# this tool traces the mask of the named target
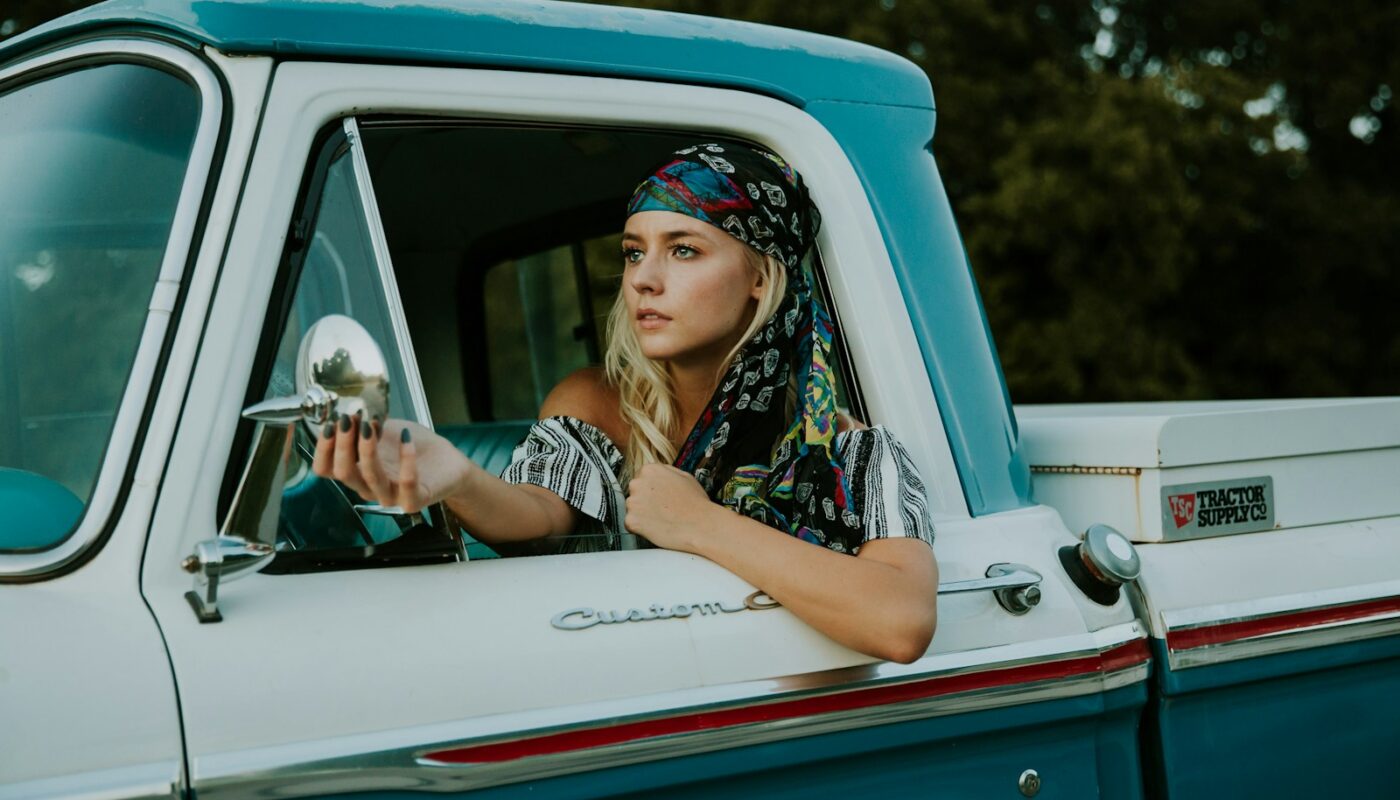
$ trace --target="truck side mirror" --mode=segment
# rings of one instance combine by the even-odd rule
[[[386,360],[372,336],[357,321],[342,315],[327,315],[311,326],[301,341],[296,366],[297,396],[266,400],[244,409],[243,417],[257,421],[253,448],[218,537],[197,544],[195,552],[181,563],[184,569],[194,575],[194,589],[185,595],[200,622],[216,622],[222,619],[216,603],[219,584],[263,569],[275,554],[281,496],[291,460],[294,426],[300,421],[314,428],[331,419],[334,414],[388,415],[390,385]]]

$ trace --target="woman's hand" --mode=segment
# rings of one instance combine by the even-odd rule
[[[696,553],[697,543],[707,527],[714,525],[716,513],[731,513],[711,500],[692,474],[669,465],[648,464],[642,467],[630,482],[627,500],[625,525],[628,530],[644,537],[658,547]]]
[[[321,430],[312,465],[314,474],[340,481],[365,499],[387,506],[398,506],[406,513],[414,513],[453,494],[465,481],[475,467],[452,443],[423,426],[404,420],[364,420],[357,414],[326,423]]]

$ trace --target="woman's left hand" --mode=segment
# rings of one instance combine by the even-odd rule
[[[713,521],[715,512],[728,512],[710,499],[692,474],[669,465],[646,464],[630,481],[626,507],[625,527],[632,532],[642,536],[658,547],[695,553],[698,539]]]

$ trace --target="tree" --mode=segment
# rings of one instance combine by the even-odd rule
[[[906,55],[929,73],[940,112],[935,148],[987,306],[1012,395],[1017,402],[1376,394],[1400,394],[1400,332],[1391,310],[1400,294],[1400,272],[1392,263],[1400,249],[1400,125],[1391,95],[1400,87],[1400,7],[1373,0],[1258,0],[1185,4],[1163,0],[851,0],[622,0],[625,5],[750,20],[853,39]],[[85,3],[73,0],[23,0],[9,13],[21,28]]]

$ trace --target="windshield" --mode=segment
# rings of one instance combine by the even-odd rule
[[[37,550],[61,542],[78,522],[92,492],[145,323],[150,299],[166,248],[198,122],[201,98],[194,86],[164,71],[144,65],[109,63],[76,70],[0,92],[0,495],[12,504],[0,529],[0,550]]]

